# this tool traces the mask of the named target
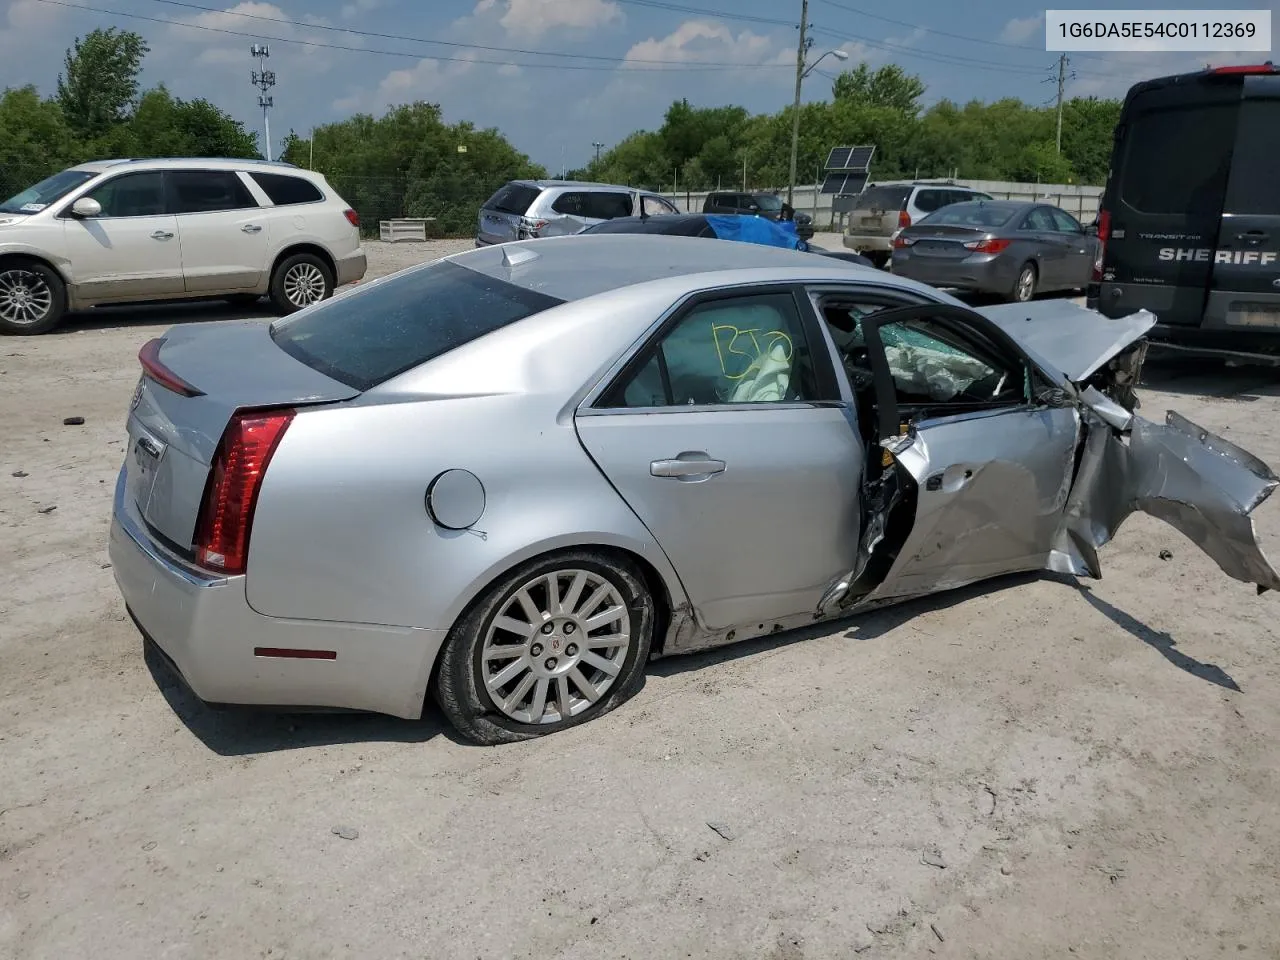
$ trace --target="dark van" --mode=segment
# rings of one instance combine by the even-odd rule
[[[1270,62],[1260,66],[1231,66],[1141,82],[1128,92],[1116,130],[1110,171],[1096,226],[1101,245],[1088,295],[1089,305],[1109,317],[1121,317],[1144,307],[1159,318],[1151,339],[1204,350],[1275,352],[1280,347],[1280,73]]]

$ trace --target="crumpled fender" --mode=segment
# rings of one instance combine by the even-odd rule
[[[1280,588],[1280,576],[1260,548],[1252,515],[1280,483],[1275,473],[1257,457],[1170,410],[1163,425],[1133,415],[1125,426],[1116,422],[1118,405],[1101,398],[1084,396],[1086,441],[1080,465],[1047,566],[1056,572],[1101,577],[1097,549],[1111,540],[1125,519],[1138,510],[1165,521],[1197,544],[1230,577],[1257,585],[1258,592]]]

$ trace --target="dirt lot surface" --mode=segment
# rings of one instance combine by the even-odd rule
[[[1078,584],[1044,576],[1005,581],[853,620],[818,635],[785,635],[700,657],[654,663],[642,693],[611,716],[541,741],[486,750],[455,743],[434,712],[419,723],[373,717],[212,712],[190,699],[160,667],[147,665],[106,563],[108,516],[139,345],[172,323],[237,316],[228,306],[103,311],[74,319],[55,335],[0,341],[0,958],[629,958],[1068,957],[1126,960],[1280,955],[1280,599],[1227,579],[1190,543],[1154,519],[1134,518],[1103,554],[1104,580]],[[1149,417],[1173,407],[1280,466],[1280,379],[1269,371],[1150,362],[1143,403]],[[371,246],[376,273],[460,245]],[[1264,539],[1279,556],[1280,499],[1258,511]]]

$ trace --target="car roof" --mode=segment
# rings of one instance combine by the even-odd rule
[[[790,280],[849,280],[851,271],[865,271],[882,282],[915,289],[911,283],[876,270],[784,248],[707,238],[625,233],[619,234],[579,235],[516,242],[474,249],[449,257],[453,262],[489,276],[566,301],[580,300],[617,289],[659,280],[714,274],[738,274],[743,282],[751,281],[759,272],[777,268],[788,272]]]
[[[535,187],[542,189],[569,188],[588,191],[595,190],[620,191],[630,191],[635,188],[619,185],[596,182],[546,179],[534,180],[522,180],[511,181],[512,182]]]
[[[260,169],[264,172],[275,172],[314,177],[319,175],[283,161],[269,161],[258,159],[213,158],[188,157],[184,158],[120,158],[86,162],[75,166],[71,169],[100,173],[125,167],[141,170],[188,169],[194,167],[202,169],[229,170]]]

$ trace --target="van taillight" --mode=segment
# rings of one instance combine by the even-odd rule
[[[898,223],[899,228],[903,229],[911,226],[912,222],[909,214],[906,209],[902,209],[899,214]]]
[[[360,224],[360,219],[358,213],[352,209],[344,209],[344,215],[350,224],[354,227],[359,228]]]
[[[1263,64],[1245,65],[1230,65],[1212,68],[1211,72],[1215,74],[1265,74],[1278,72],[1273,63],[1269,61]]]
[[[241,411],[233,416],[224,433],[215,456],[198,523],[195,545],[196,559],[200,566],[226,574],[241,574],[245,570],[249,537],[255,506],[267,465],[295,414],[293,410]]]
[[[1101,210],[1098,215],[1097,228],[1098,249],[1095,256],[1092,275],[1092,282],[1097,283],[1102,282],[1103,264],[1106,245],[1110,234],[1111,218],[1109,211]]]

